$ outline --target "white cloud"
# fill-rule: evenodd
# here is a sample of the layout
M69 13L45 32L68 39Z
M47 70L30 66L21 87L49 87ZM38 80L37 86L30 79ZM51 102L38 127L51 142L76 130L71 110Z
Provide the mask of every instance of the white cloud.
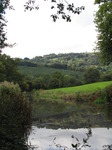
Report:
M43 55L51 53L58 53L77 52L81 52L92 51L94 42L96 39L95 24L94 26L93 19L94 19L93 14L96 9L97 8L93 5L94 1L86 0L81 1L77 0L76 0L75 4L78 6L84 5L86 9L79 15L76 15L72 17L72 21L71 23L67 23L63 21L59 20L56 23L52 22L52 17L51 19L50 14L53 13L49 11L50 9L49 4L45 2L41 4L41 7L39 11L27 12L25 13L21 7L20 7L18 3L24 4L22 0L20 0L19 3L15 2L13 6L17 9L14 12L10 11L7 12L8 26L8 40L11 44L12 43L16 42L17 44L14 48L10 49L8 48L4 49L4 53L5 53L13 57L30 57L28 58L34 57L37 55Z

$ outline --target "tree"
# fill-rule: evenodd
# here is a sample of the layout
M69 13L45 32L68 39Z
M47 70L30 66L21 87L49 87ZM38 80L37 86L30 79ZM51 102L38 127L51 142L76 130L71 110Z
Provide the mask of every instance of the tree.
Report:
M112 62L112 1L110 0L95 0L96 5L97 4L101 4L99 5L99 9L96 14L94 22L96 23L96 25L98 33L96 47L96 51L97 49L100 53L101 60L106 64L110 64L108 63Z
M71 22L71 16L67 13L70 12L74 14L80 14L82 10L86 9L84 7L84 6L79 7L75 8L74 5L74 3L70 4L68 1L64 0L63 1L57 0L51 0L51 5L52 3L51 7L52 11L54 8L56 11L56 13L51 15L52 18L55 23L57 19L61 18L67 21L67 22ZM30 0L24 5L25 8L25 12L26 10L30 10L30 11L34 9L37 9L38 11L39 7L38 5L36 6L35 7L36 1L34 0Z
M1 83L2 82L6 80L12 82L12 81L17 83L18 81L22 80L23 76L19 73L18 68L18 63L19 63L18 59L14 59L10 58L11 57L4 54L2 55L0 55L0 75L3 77L3 76L5 77L0 79Z
M64 77L62 73L60 72L54 72L51 76L51 77L49 81L49 88L58 88L63 87L64 83Z
M91 83L99 81L100 77L100 75L99 71L95 68L90 68L88 69L87 69L84 75L85 84L86 83Z
M65 0L62 2L59 0L51 0L51 5L52 3L51 9L54 10L55 8L56 12L56 13L51 15L52 18L55 23L56 21L56 20L60 18L68 22L71 22L71 16L67 13L70 12L73 14L80 14L83 9L84 11L84 6L79 7L75 8L73 3L71 4L69 3ZM4 29L6 25L7 27L7 22L5 18L5 11L7 8L12 9L14 10L13 6L10 5L10 0L0 0L0 54L3 48L8 46L12 47L15 43L11 45L11 44L6 43L7 38L6 35L6 31ZM24 5L25 12L27 10L29 10L30 11L34 9L38 10L40 6L36 5L36 0L27 0L27 1Z
M7 26L7 22L5 18L5 9L10 8L8 9L13 9L12 5L11 7L10 4L10 0L0 0L0 55L2 51L2 48L9 46L10 47L14 46L5 42L7 40L5 28Z

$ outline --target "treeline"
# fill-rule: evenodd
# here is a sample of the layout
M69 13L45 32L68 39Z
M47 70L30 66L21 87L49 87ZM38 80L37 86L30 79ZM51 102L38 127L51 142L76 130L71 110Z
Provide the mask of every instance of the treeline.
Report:
M18 65L23 66L34 67L38 66L43 67L48 67L58 69L70 70L74 71L78 71L82 72L86 71L86 69L94 67L98 67L98 70L105 71L109 71L111 70L112 72L111 66L112 64L111 64L107 66L103 66L105 65L101 64L98 54L94 53L64 53L66 54L61 54L55 55L57 54L52 54L41 56L37 56L31 59L30 59L26 57L24 59L20 59L20 64Z
M77 85L81 84L80 80L75 78L79 76L71 76L65 73L60 72L55 70L52 71L54 72L49 73L49 71L42 75L41 73L39 76L37 75L34 76L33 74L31 75L30 76L28 72L26 72L27 75L21 73L18 66L19 66L20 62L21 63L19 59L15 59L11 58L8 56L4 54L5 55L0 55L0 82L2 82L6 81L15 83L19 84L19 85L23 92L24 91L30 91L34 89L49 89L54 88L65 87ZM34 69L34 65L32 68L31 65L28 65L28 68L26 69L30 70L31 68L31 73L33 73L32 70L33 67ZM38 73L38 69L36 66L35 68L37 71ZM43 73L45 70L46 69L43 69ZM40 72L42 71L42 66ZM29 61L28 64L31 64ZM35 73L35 70L34 71Z
M42 74L39 76L31 76L31 75L26 77L24 81L27 85L27 89L25 89L23 90L32 91L34 89L52 89L56 88L69 87L81 85L89 83L91 83L103 81L111 81L112 79L112 74L111 72L107 73L103 73L101 72L96 68L89 68L84 72L79 72L80 75L76 74L74 74L74 76L66 74L60 71L58 71L51 73L42 75ZM31 68L30 68L31 70L33 69Z
M70 70L77 71L81 71L83 67L83 70L87 68L89 66L94 66L99 65L99 60L98 56L93 53L66 53L68 54L64 53L66 54L57 54L59 55L54 54L44 55L43 57L41 56L37 56L32 59L26 58L25 57L22 61L21 59L20 65L24 66L27 65L25 66L30 66L32 67L36 65L39 66L44 66L53 68Z
M101 65L99 60L98 55L97 55L93 53L70 53L66 54L57 54L59 55L54 54L46 55L42 57L43 56L36 56L35 58L31 59L28 58L20 59L19 68L20 72L24 75L25 75L26 79L24 81L27 85L27 87L29 91L33 89L50 89L54 88L67 87L79 85L100 81L108 81L112 80L112 74L111 76L112 70L112 63L111 63L107 66Z
M30 75L29 76L27 72L27 76L21 73L18 66L20 62L20 60L19 59L15 59L8 57L10 56L5 55L1 55L0 58L0 82L9 81L7 82L12 82L16 84L17 83L21 87L22 91L30 91L34 89L47 89L63 87L72 86L81 84L79 80L75 78L75 76L73 77L69 75L62 73L58 71L54 71L50 74L48 71L47 74L42 75L42 74L36 76ZM28 67L29 71L31 69L35 67ZM38 68L35 68L37 71L38 72ZM45 71L44 69L43 71Z
M65 75L60 72L55 72L50 75L48 74L43 76L31 78L32 77L27 78L28 90L30 91L34 89L51 89L64 87L68 87L73 86L80 85L82 84L80 80L75 78L75 77L70 76L65 74Z

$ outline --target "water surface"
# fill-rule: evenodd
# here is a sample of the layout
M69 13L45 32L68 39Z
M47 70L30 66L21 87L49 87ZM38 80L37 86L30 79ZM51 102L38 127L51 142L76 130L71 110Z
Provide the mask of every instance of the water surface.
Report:
M85 145L85 147L83 147L84 144L83 139L86 139L87 137L88 129L58 129L58 130L43 128L38 128L34 126L33 125L33 129L29 138L29 141L33 146L38 147L34 149L37 150L35 149L42 150L54 150L58 149L59 150L63 149L64 150L64 148L69 149L73 149L72 144L80 143L79 147L77 147L82 149L80 150L102 150L104 149L104 145L110 145L112 144L112 128L106 129L108 128L91 128L91 131L92 133L87 141L87 142ZM107 147L109 146L105 146ZM87 145L89 146L86 146Z
M37 149L40 150L67 150L65 149L72 150L73 146L77 146L77 149L84 150L112 150L112 105L108 104L107 105L97 106L85 103L81 104L70 105L69 107L63 105L55 104L47 106L46 105L46 104L41 103L43 104L39 104L39 108L37 109L37 113L36 118L32 127L32 131L29 137L29 143L33 146L35 146L35 150Z

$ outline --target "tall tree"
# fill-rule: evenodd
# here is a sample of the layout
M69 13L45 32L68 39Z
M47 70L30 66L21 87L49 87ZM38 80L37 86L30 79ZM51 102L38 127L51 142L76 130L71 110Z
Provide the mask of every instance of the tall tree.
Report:
M112 62L112 0L95 0L95 3L98 4L99 4L99 9L96 14L95 19L95 21L98 33L96 47L96 51L97 49L100 53L101 59L105 64L110 64L108 63Z

